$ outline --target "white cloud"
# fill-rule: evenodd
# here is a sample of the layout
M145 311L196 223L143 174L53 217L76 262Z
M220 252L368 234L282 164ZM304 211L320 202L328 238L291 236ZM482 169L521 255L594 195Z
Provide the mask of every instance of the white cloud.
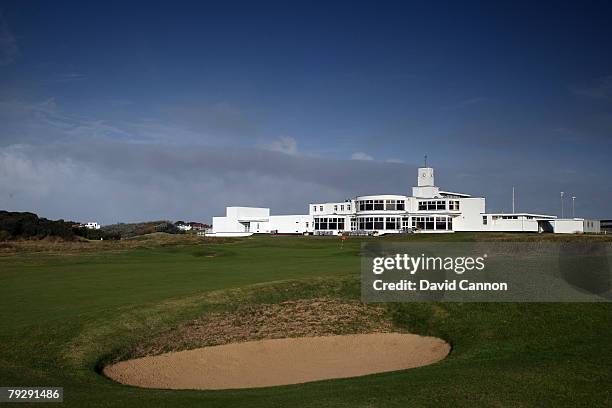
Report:
M356 152L351 155L351 159L354 160L368 160L370 161L375 159L371 156L363 152Z
M268 150L293 155L297 154L297 142L295 138L286 136L283 136L274 141L267 146Z
M364 161L346 167L346 162L290 155L258 149L247 149L204 146L185 146L153 144L136 144L99 139L39 146L23 145L0 147L0 201L2 208L12 211L31 211L52 219L62 218L77 221L92 219L105 224L110 223L154 219L185 219L209 221L211 216L223 214L226 205L271 206L276 214L306 212L308 201L342 200L356 193L365 193L364 185L375 185L385 191L401 190L404 176L377 163ZM364 175L357 180L352 176L354 172ZM189 192L190 200L183 200L185 191Z

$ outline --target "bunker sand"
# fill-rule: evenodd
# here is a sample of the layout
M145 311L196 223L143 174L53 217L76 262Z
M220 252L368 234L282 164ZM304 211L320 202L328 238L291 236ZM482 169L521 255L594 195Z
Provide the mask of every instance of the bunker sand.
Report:
M320 380L353 377L412 368L435 363L446 357L450 351L450 345L439 338L400 333L373 333L336 336L289 338L243 342L176 352L124 361L105 367L103 372L107 377L124 384L148 388L213 390L263 387L303 383Z

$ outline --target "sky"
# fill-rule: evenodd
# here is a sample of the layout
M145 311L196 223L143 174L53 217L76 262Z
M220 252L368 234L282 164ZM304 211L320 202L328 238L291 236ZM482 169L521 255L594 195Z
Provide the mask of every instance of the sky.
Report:
M516 192L516 210L560 215L560 191L565 191L565 216L571 215L571 196L575 196L575 216L612 219L612 5L608 2L328 2L126 2L0 1L0 209L34 212L47 218L110 223L165 219L209 222L229 205L270 207L274 214L307 213L309 202L343 201L361 194L410 194L425 154L436 172L436 184L443 189L487 197L487 211L511 211L512 186Z

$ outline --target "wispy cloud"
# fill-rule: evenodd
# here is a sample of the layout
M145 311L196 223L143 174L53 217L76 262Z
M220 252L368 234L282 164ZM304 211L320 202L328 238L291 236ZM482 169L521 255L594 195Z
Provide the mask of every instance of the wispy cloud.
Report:
M572 93L579 96L587 97L597 99L607 99L612 98L612 75L608 75L597 79L586 84L578 85L571 85L569 88Z
M351 160L362 160L369 161L374 160L374 158L366 153L362 152L356 152L351 155Z
M10 29L2 13L0 11L0 66L8 65L14 62L19 53L19 49L16 38L13 33Z
M74 82L81 81L87 79L87 76L83 74L74 72L72 73L66 73L58 75L54 80L56 82Z
M462 100L452 105L446 107L447 110L452 110L459 109L478 104L489 102L492 100L488 97L484 97L480 96L481 97L473 97Z
M297 142L295 138L287 136L283 136L266 146L268 150L293 155L297 154Z

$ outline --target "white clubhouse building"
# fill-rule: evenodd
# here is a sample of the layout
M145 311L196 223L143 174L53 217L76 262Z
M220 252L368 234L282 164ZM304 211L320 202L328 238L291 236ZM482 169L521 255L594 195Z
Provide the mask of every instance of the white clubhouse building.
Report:
M458 231L529 232L579 233L588 232L599 232L599 222L576 218L559 220L556 216L526 213L485 213L485 198L472 196L465 194L440 190L434 183L434 169L430 167L418 168L418 185L412 188L412 195L377 195L359 196L343 202L319 203L309 204L309 215L270 215L270 208L242 207L227 207L225 217L213 217L212 236L248 236L254 234L287 234L336 235L346 233L358 235L377 235L403 233L450 233Z

